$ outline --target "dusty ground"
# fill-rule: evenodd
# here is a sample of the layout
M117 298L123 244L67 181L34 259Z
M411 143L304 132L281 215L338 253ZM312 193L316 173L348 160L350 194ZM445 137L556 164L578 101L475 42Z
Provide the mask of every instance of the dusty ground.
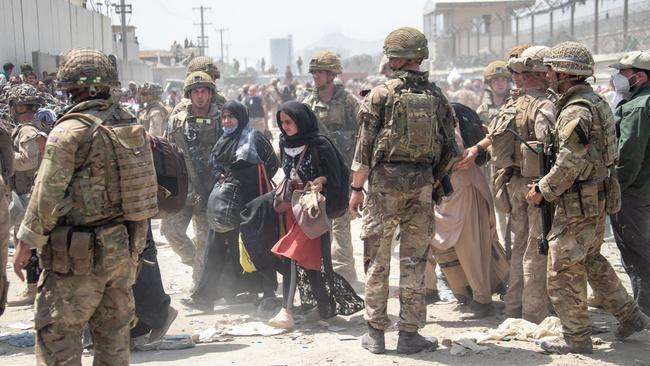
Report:
M530 365L641 365L650 364L650 332L641 333L622 343L613 341L613 335L609 332L595 335L595 354L587 356L574 355L554 356L543 354L535 343L520 341L487 342L488 350L460 357L451 355L450 350L445 349L408 356L397 355L394 351L398 332L394 327L387 332L387 355L373 355L362 349L358 339L342 340L346 334L357 338L366 330L361 312L350 317L338 317L328 322L346 329L331 333L321 323L304 324L293 332L271 337L234 337L231 341L198 345L194 348L182 350L138 352L131 353L132 364L161 365L367 365L418 365L425 364ZM170 329L170 334L194 333L215 325L240 322L241 316L247 314L254 318L257 309L252 305L218 306L213 314L206 314L189 309L180 304L180 299L187 297L191 284L190 269L182 264L179 259L155 230L159 248L159 255L165 287L172 298L172 303L179 311L179 317ZM503 314L487 320L462 322L459 317L458 305L454 302L428 305L427 325L421 333L436 336L440 341L444 338L454 338L465 332L481 332L499 325L504 319ZM14 348L0 342L0 365L31 365L35 363L32 348ZM0 333L18 331L7 326L19 321L30 323L33 318L33 307L11 308L0 320ZM615 245L609 243L604 246L604 251L629 288L629 281L619 264L618 254ZM614 318L592 308L592 319L598 327L612 328L617 324ZM10 298L16 295L23 287L11 271ZM362 279L361 258L361 244L358 240L355 244L355 254L358 272ZM389 303L389 312L395 320L398 309L398 300L392 297ZM86 351L83 358L83 365L92 365L92 355ZM391 277L391 285L396 286L399 277L395 272ZM353 224L353 233L358 233L359 222ZM362 291L362 283L356 283L355 287ZM392 268L397 269L397 261Z

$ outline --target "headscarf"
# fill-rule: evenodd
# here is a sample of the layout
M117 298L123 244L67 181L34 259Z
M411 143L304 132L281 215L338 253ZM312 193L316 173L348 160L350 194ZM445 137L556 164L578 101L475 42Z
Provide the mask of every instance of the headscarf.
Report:
M222 114L227 111L231 114L238 120L238 124L236 130L229 134L223 134L216 143L212 150L212 158L216 162L228 165L234 161L239 139L243 130L249 124L249 119L246 107L242 104L236 101L227 101L222 108Z
M281 131L280 140L280 148L288 147L290 148L299 147L305 145L310 145L318 141L319 131L317 119L312 110L306 105L296 101L288 101L282 104L281 104L276 115L276 122ZM289 116L296 124L299 132L293 136L287 136L281 126L280 115L281 111Z

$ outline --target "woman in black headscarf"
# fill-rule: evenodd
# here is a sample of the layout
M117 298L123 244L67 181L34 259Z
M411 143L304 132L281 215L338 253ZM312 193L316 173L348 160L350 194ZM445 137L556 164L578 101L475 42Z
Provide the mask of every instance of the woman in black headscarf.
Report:
M265 280L257 273L242 275L243 270L240 264L239 241L239 228L240 214L244 205L258 196L268 191L269 179L277 172L279 163L272 146L267 138L261 133L252 129L249 125L248 113L244 105L235 101L229 101L222 107L222 122L223 134L213 148L210 161L216 174L212 177L214 186L208 201L207 214L210 229L208 233L206 252L204 258L204 272L190 299L183 302L187 305L203 310L212 310L215 300L220 298L233 299L237 294L245 291L253 293L264 292L265 297L273 297L277 282Z
M299 291L303 310L316 307L307 315L312 318L329 318L338 314L349 315L363 309L363 301L343 278L333 271L331 259L331 245L329 232L316 239L309 239L295 222L292 211L286 212L287 224L287 234L273 247L272 252L281 258L280 272L283 276L283 309L268 323L276 327L285 328L293 328L293 303L296 286ZM280 144L282 163L286 184L301 187L309 183L321 186L321 192L326 198L326 213L330 219L340 216L346 211L349 194L349 170L341 154L327 138L319 134L317 120L312 110L305 105L294 101L282 103L277 113L277 123L281 131Z

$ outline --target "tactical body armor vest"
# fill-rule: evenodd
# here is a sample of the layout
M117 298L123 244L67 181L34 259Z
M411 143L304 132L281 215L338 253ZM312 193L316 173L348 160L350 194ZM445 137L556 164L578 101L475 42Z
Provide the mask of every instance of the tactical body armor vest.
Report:
M373 154L373 165L380 162L399 163L422 163L436 165L440 158L442 147L442 139L440 122L436 113L441 102L441 94L437 88L427 88L431 84L422 84L408 88L402 79L393 79L384 84L389 89L389 96L386 101L387 108L384 118L385 122L378 135Z
M173 118L172 128L180 128L185 139L187 147L189 151L183 151L192 161L197 174L202 177L208 172L210 167L209 160L213 146L214 146L222 133L220 117L220 112L207 117L199 117L191 116L187 110L177 113ZM174 133L173 138L177 138L178 134ZM192 108L189 105L188 110ZM211 113L213 107L211 105Z
M81 141L74 171L68 191L66 199L71 199L72 207L66 215L66 224L74 226L97 226L121 216L127 221L141 221L153 217L157 212L157 184L151 149L143 127L138 124L132 115L113 104L103 104L104 109L96 108L81 110L74 108L60 119L57 124L67 120L76 120L88 125L88 129Z
M541 174L538 154L532 151L511 132L515 132L533 148L536 148L538 143L535 133L535 114L543 97L526 94L522 95L515 99L509 99L503 107L497 117L492 120L491 128L492 142L492 163L497 168L517 167L523 176L529 178L539 178Z
M21 195L30 193L35 181L36 176L40 163L34 169L24 170L16 170L13 179L13 188L18 195ZM43 138L48 136L38 128L35 124L29 123L21 123L13 130L12 136L14 151L18 151L18 148L16 139L22 129L26 128L35 129L37 134L42 133Z
M558 110L574 105L583 105L590 109L592 116L592 126L580 126L578 120L572 121L559 132L563 138L568 138L573 132L586 134L586 141L582 141L587 151L585 158L590 164L579 175L577 185L586 182L604 182L604 188L606 196L606 209L608 214L614 214L620 210L620 199L621 193L615 169L618 158L618 145L615 121L611 108L601 97L594 93L590 86L585 86L565 98L561 98L558 103ZM582 128L588 128L588 131L583 131Z

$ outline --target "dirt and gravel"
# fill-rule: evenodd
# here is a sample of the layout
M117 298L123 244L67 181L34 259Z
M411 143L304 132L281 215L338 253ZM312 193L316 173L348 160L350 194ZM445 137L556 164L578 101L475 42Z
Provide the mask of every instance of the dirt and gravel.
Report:
M435 351L406 356L396 354L397 328L388 329L386 340L388 350L385 355L374 355L361 348L359 338L366 329L362 312L348 317L337 317L326 322L303 322L292 332L269 336L217 336L214 343L201 343L190 349L137 352L131 353L131 363L147 365L310 365L420 365L424 364L511 365L650 365L650 332L638 333L625 342L615 342L611 331L617 324L614 318L597 309L590 309L594 325L600 333L594 335L595 351L593 355L569 355L561 356L544 354L535 343L526 341L489 341L483 344L487 349L477 352L469 351L464 356L452 355L449 348L444 347ZM172 304L179 312L179 316L170 329L169 334L176 335L197 333L214 326L218 331L241 324L257 320L257 308L253 305L217 305L213 313L207 314L184 307L179 300L187 297L191 288L191 272L172 251L158 231L155 223L155 235L159 250L159 259L166 291L172 296ZM504 314L478 321L462 321L460 317L462 308L453 301L445 301L427 307L427 324L421 333L437 337L440 341L468 337L495 328L505 320ZM7 366L36 364L32 347L17 348L0 341L0 364ZM0 340L3 333L19 333L22 331L11 327L22 321L28 327L33 325L33 307L10 308L0 319ZM629 289L629 281L621 266L616 246L608 241L603 250ZM22 285L10 269L10 297L15 297L22 289ZM355 244L355 254L358 273L363 278L361 264L362 244L357 240ZM389 313L396 322L398 311L398 300L392 296L389 302ZM393 293L398 283L398 263L394 258L392 267L395 272L390 276ZM92 365L92 352L84 351L83 365ZM353 235L359 231L359 222L353 222ZM353 284L361 293L364 285L360 282ZM33 332L33 328L25 331Z

